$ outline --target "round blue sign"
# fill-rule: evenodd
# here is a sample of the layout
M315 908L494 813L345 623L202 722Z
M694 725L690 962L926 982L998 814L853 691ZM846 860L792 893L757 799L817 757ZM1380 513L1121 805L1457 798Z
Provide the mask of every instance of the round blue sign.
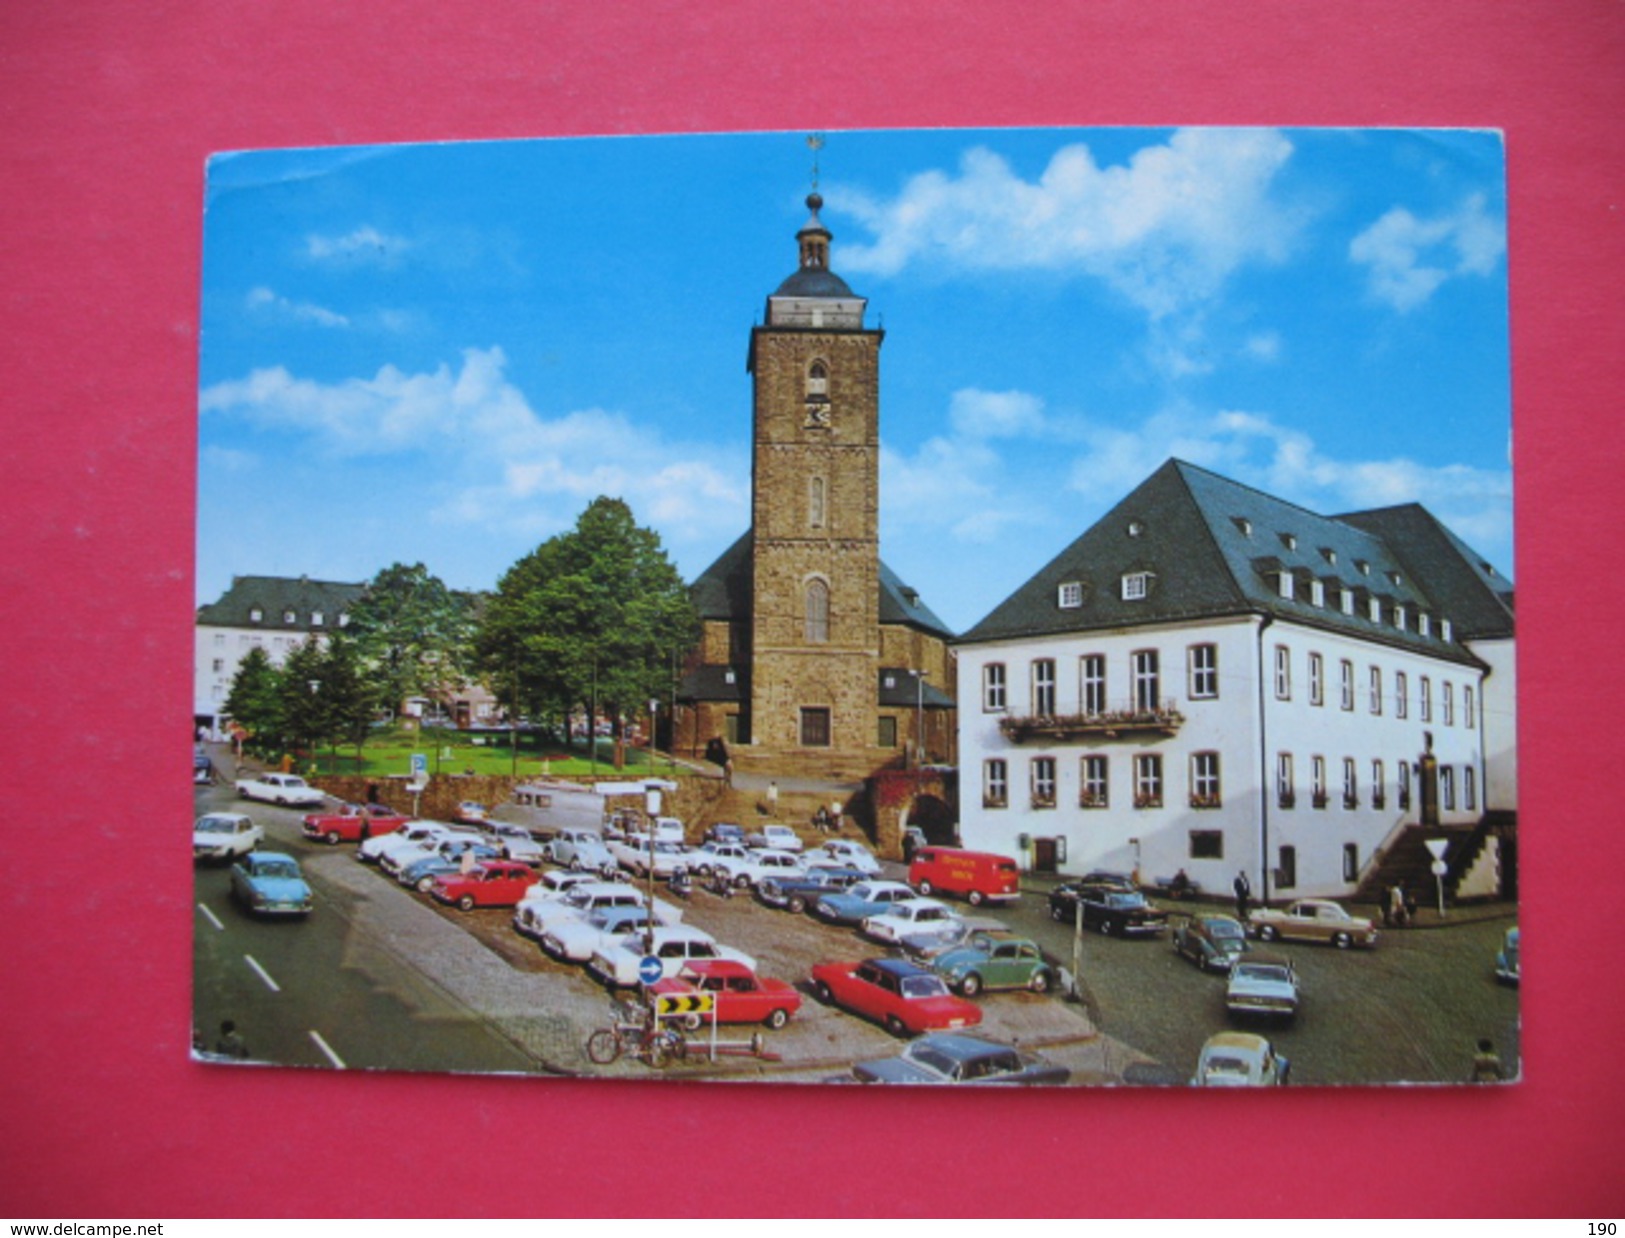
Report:
M660 960L653 956L644 956L640 961L638 967L638 975L641 982L645 984L653 984L661 978L663 971Z

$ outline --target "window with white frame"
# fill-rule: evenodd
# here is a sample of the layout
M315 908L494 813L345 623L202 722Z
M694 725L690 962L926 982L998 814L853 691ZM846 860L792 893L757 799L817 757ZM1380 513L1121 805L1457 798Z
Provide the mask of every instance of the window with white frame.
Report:
M1323 607L1325 603L1325 587L1322 581L1315 579L1310 581L1310 598L1311 604L1317 607Z
M1288 752L1279 752L1277 759L1276 777L1277 787L1277 803L1280 808L1289 809L1295 807L1295 786L1292 754Z
M1368 600L1368 619L1374 623L1380 623L1382 606L1380 598L1373 597Z
M1420 696L1419 709L1421 721L1429 723L1432 719L1432 687L1430 678L1423 675L1420 679Z
M1395 671L1395 680L1394 696L1395 706L1395 716L1400 719L1405 719L1408 715L1408 675L1402 671Z
M1380 759L1373 759L1371 766L1371 800L1373 808L1380 810L1384 809L1386 805L1386 787L1384 762Z
M1442 680L1440 694L1443 726L1454 726L1454 692L1452 682Z
M1073 609L1080 608L1083 603L1083 587L1081 582L1064 582L1058 588L1058 606L1063 609Z
M1105 712L1107 707L1106 659L1104 655L1091 654L1080 657L1080 696L1083 714L1097 716Z
M251 622L258 623L263 620L263 613L262 609L255 607L250 610L249 617Z
M1397 765L1398 808L1402 811L1408 810L1411 805L1411 766L1407 760L1400 760Z
M1031 666L1031 713L1041 717L1049 717L1054 715L1056 702L1055 693L1055 664L1053 659L1035 659Z
M1396 628L1402 631L1406 630L1407 626L1407 615L1405 607L1401 605L1396 605L1394 609L1394 624Z
M1324 663L1322 655L1316 652L1311 652L1308 656L1309 686L1309 696L1310 704L1316 707L1324 705Z
M1344 757L1343 762L1343 805L1345 809L1354 809L1358 807L1357 767L1355 759L1351 757Z
M1355 611L1355 597L1353 591L1343 587L1340 591L1340 609L1343 614L1352 616Z
M1476 729L1475 695L1473 687L1469 685L1463 685L1463 706L1464 722L1467 729Z
M1006 709L1006 666L1001 663L990 663L983 666L983 709L988 712L998 712Z
M1121 579L1121 595L1123 600L1128 601L1144 600L1149 595L1149 584L1151 573L1147 572L1125 573Z
M1352 661L1343 658L1340 662L1340 703L1342 710L1351 711L1355 708L1355 694L1354 669Z
M1295 580L1293 573L1289 570L1284 570L1279 573L1278 580L1278 589L1280 597L1287 600L1292 600L1294 596Z
M323 626L324 622L324 613L320 611L313 611L311 618L311 622L312 626L317 627Z
M1160 662L1157 650L1138 650L1131 655L1132 672L1135 709L1142 711L1155 711L1160 702Z
M1056 767L1055 758L1048 756L1042 756L1031 759L1030 767L1031 807L1041 809L1054 808L1056 803Z
M1188 650L1188 694L1191 699L1217 699L1219 693L1217 645L1210 643L1191 645Z
M1418 629L1420 635L1424 637L1430 636L1431 630L1431 618L1429 614L1425 612L1420 612L1417 617Z
M283 623L292 625L296 620L296 615L293 610L289 609L283 612Z
M1219 753L1211 751L1193 752L1190 758L1190 775L1191 783L1190 806L1198 809L1217 808L1221 806L1220 767Z
M1381 668L1374 665L1369 668L1368 680L1369 684L1369 702L1370 712L1374 715L1381 715L1383 711L1383 678Z
M1274 653L1274 686L1276 699L1288 701L1291 697L1291 663L1289 647L1282 645L1276 645Z
M1327 805L1326 763L1324 756L1314 755L1311 760L1312 807L1323 810Z
M224 633L215 633L213 637L213 643L215 647L223 647L226 642L226 637Z
M1104 808L1109 807L1108 759L1105 755L1086 755L1080 758L1080 808Z
M1455 783L1455 772L1453 767L1441 764L1438 768L1441 805L1444 810L1454 810L1456 806Z
M1160 808L1163 804L1163 775L1161 754L1138 754L1134 759L1134 803L1136 808Z
M1463 808L1468 811L1476 811L1477 805L1476 770L1472 765L1463 766Z
M1002 759L989 759L984 762L984 791L983 795L984 807L991 808L1002 808L1008 805L1008 781L1007 762Z

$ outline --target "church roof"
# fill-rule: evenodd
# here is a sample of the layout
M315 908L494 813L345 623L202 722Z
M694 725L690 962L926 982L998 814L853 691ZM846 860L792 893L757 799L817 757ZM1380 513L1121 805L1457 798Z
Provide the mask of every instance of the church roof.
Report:
M771 296L777 297L824 298L854 299L856 295L842 278L829 269L815 268L799 269L784 280Z
M1482 560L1419 506L1339 517L1326 517L1182 461L1171 459L961 638L964 643L1260 613L1456 660L1473 660L1458 642L1493 629L1486 621ZM1125 577L1137 577L1144 594L1126 597ZM1510 635L1510 589L1503 595L1505 630ZM1292 597L1281 593L1282 574L1293 577ZM1392 621L1396 606L1408 614L1404 629ZM1430 615L1429 634L1423 635L1415 617ZM1370 620L1369 603L1379 601L1381 620ZM1445 619L1453 626L1449 644L1441 638ZM1351 595L1351 609L1343 609L1344 591Z

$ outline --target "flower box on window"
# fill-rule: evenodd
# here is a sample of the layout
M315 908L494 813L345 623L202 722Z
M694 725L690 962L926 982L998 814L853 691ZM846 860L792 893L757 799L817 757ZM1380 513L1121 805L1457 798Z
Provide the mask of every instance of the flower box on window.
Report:
M1043 795L1034 792L1031 801L1031 807L1035 809L1053 809L1056 805L1056 801L1053 794Z
M1108 801L1105 795L1084 792L1080 796L1079 807L1087 809L1103 809L1108 807Z
M1278 793L1278 806L1283 809L1290 809L1295 808L1296 802L1295 792L1287 791Z
M1134 804L1135 809L1159 808L1163 806L1162 796L1158 795L1135 795Z
M1325 809L1328 805L1328 795L1323 792L1317 792L1312 795L1312 807L1316 809Z
M1097 713L1059 716L1043 714L1002 717L999 722L1000 731L1014 742L1021 743L1030 740L1059 740L1092 736L1114 738L1124 735L1154 733L1173 736L1185 721L1183 714L1170 704L1147 709L1131 707L1107 710Z
M1372 805L1375 810L1384 810L1386 806L1386 799L1384 795L1380 793L1373 794Z
M1007 807L1007 798L1004 796L998 796L986 795L983 801L984 808L1003 808Z
M1358 808L1359 802L1357 795L1345 795L1343 798L1343 807L1347 810L1353 810Z
M1215 794L1206 795L1198 794L1192 794L1189 798L1189 804L1192 809L1208 810L1222 808L1221 796Z

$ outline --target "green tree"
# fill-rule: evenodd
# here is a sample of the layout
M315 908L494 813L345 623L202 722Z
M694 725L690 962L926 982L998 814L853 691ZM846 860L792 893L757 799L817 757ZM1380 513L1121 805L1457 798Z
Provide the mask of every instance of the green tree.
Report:
M377 707L376 691L364 675L354 641L342 630L329 637L321 657L319 697L322 733L335 746L341 742L355 746L358 765Z
M283 737L286 743L313 751L327 736L327 712L322 699L324 652L318 640L312 636L289 653L280 672L278 690Z
M282 715L280 695L280 673L272 664L264 649L257 645L249 650L238 667L224 705L224 711L254 739L267 746L274 746L280 742L282 733Z
M351 611L347 634L353 639L359 658L376 689L378 702L398 711L408 698L424 697L441 703L466 680L473 650L473 612L468 598L453 592L421 563L408 566L397 563L377 573Z

